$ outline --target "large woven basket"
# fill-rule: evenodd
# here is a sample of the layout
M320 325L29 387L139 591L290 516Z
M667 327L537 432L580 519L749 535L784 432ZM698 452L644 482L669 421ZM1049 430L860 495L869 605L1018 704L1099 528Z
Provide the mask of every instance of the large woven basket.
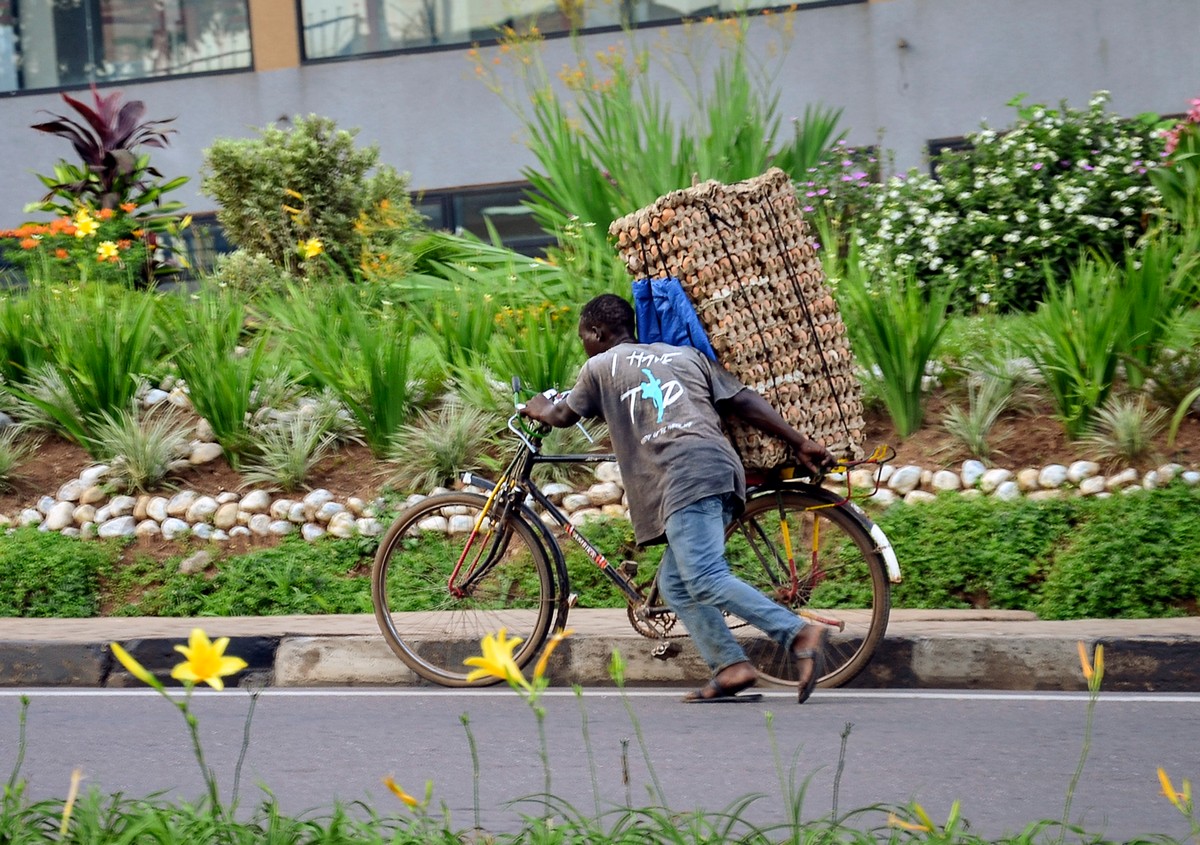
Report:
M843 320L825 279L788 175L774 168L762 176L732 185L711 181L665 195L652 204L615 221L608 228L630 273L636 278L675 276L682 282L722 364L748 386L758 391L797 429L844 457L861 458L864 429L860 387ZM768 469L791 462L784 442L741 423L730 426L731 438L747 468Z

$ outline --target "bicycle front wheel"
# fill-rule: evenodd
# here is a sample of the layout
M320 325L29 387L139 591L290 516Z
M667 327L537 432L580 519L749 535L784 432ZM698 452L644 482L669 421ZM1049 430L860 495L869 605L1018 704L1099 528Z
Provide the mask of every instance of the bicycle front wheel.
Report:
M521 640L512 657L522 669L538 652L548 633L555 610L555 581L545 553L532 527L519 517L510 517L500 530L487 518L476 531L475 527L488 499L473 493L449 493L426 498L401 514L382 539L372 570L372 595L377 622L390 648L413 672L425 679L444 686L458 687L496 683L496 678L467 682L466 658L480 654L482 637L502 630Z
M884 634L890 611L890 588L884 561L872 537L843 506L832 506L816 496L799 490L769 491L750 498L743 515L728 526L726 552L732 573L807 620L833 626L824 655L824 670L818 682L821 687L837 687L849 682L867 665ZM749 626L731 620L731 626L763 680L793 686L797 683L795 663L788 651Z

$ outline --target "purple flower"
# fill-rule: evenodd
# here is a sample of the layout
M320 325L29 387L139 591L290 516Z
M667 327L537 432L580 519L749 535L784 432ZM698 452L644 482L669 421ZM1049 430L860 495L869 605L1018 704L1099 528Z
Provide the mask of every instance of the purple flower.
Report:
M841 181L846 182L853 181L853 176L845 174L840 177Z
M817 191L817 196L823 196L829 193L829 188L822 188Z
M814 211L815 210L813 206L803 206L802 211L806 213L810 213Z
M817 193L813 191L805 192L805 196L810 198L813 197L817 196Z
M863 171L857 171L851 174L852 178L855 179L861 180L866 178L868 174Z
M855 164L852 160L846 159L841 162L841 166L846 167L851 167Z
M1037 162L1033 164L1032 169L1035 171L1040 171L1043 167L1043 162Z

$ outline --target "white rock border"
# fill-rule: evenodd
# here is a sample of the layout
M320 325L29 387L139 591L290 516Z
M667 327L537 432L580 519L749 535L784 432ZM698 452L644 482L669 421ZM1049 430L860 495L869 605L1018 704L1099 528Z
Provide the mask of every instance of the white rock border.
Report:
M108 495L102 485L111 468L102 464L88 467L52 495L43 495L36 504L10 516L0 514L0 527L36 525L41 531L56 531L68 536L110 538L159 537L168 540L184 540L190 537L221 542L238 536L281 537L297 532L309 543L324 537L379 536L387 527L378 519L384 504L380 498L370 502L353 497L339 503L330 491L316 488L298 499L258 489L209 495L187 489L171 495ZM931 470L915 465L883 466L879 488L864 500L884 507L899 502L915 504L933 500L938 494L952 492L965 496L1039 500L1083 496L1100 498L1161 487L1178 478L1190 486L1200 485L1200 472L1172 462L1142 474L1130 467L1105 477L1096 461L1077 461L1067 466L1057 464L1019 469L989 468L978 460L967 460L956 470ZM610 462L598 465L595 482L581 491L562 484L546 484L542 490L569 515L573 525L601 515L628 518L628 507L618 467ZM850 472L850 484L860 492L875 488L875 472L861 467ZM825 486L834 491L846 491L844 473L828 475ZM407 500L406 505L426 498L418 493Z

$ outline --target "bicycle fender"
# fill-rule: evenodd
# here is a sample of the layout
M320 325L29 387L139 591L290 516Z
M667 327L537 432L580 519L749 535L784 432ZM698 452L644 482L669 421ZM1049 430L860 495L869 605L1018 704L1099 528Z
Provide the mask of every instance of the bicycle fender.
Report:
M876 549L883 557L889 581L893 583L901 583L902 575L897 556L883 529L872 520L865 510L852 500L845 500L844 496L832 492L824 488L809 484L787 486L803 487L805 493L832 505L845 504L843 511L855 519L866 533L870 535L876 544Z

